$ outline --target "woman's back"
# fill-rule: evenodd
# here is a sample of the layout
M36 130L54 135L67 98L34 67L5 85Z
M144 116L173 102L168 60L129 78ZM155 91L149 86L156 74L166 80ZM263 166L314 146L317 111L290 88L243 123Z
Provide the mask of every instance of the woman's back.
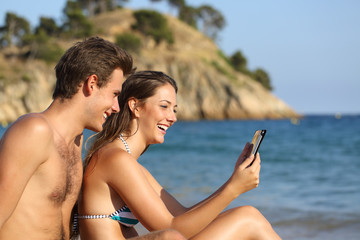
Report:
M124 223L137 223L137 220L132 220L134 217L130 215L124 203L112 186L108 184L115 177L120 177L116 172L116 168L121 167L122 163L130 156L126 152L119 147L120 141L115 140L94 153L90 162L85 171L82 189L82 193L79 199L79 216L80 234L83 239L108 239L112 238L121 239L137 236L136 230L132 227L125 226ZM121 224L121 219L123 220Z

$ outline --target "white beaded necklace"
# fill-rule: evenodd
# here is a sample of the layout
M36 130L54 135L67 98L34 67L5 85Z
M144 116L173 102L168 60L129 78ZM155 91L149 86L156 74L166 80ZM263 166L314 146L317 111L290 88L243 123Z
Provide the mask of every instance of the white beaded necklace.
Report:
M122 138L123 134L120 134L120 137L119 137L124 144L126 149L129 154L131 154L130 149L127 143L123 138L123 136Z

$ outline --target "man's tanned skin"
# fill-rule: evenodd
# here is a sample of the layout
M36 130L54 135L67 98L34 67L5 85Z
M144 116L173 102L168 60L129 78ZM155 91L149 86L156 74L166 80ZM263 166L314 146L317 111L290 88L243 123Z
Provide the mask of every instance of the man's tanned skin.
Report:
M83 140L82 131L86 128L97 132L102 130L102 126L108 116L119 111L119 107L117 97L120 92L124 77L132 72L132 58L123 50L109 42L97 37L93 37L76 44L65 53L55 68L57 80L51 105L44 111L40 113L32 113L22 116L9 127L0 141L0 240L7 239L15 240L19 239L54 240L69 239L70 233L69 229L72 208L77 200L82 181L82 168L81 151ZM165 239L160 236L183 239L178 232L170 230L158 233L143 239Z
M68 56L62 58L57 66L57 81L69 80L61 85L57 83L54 100L44 112L27 114L12 124L2 138L0 148L0 239L69 239L69 226L71 211L78 197L82 180L82 171L81 150L83 139L82 134L84 127L95 131L101 131L106 117L119 110L117 99L124 77L121 62L113 64L108 70L109 75L103 79L99 87L101 74L89 71L83 75L76 74L75 70L69 70L70 61L74 59L72 64L84 64L96 55L91 55L91 47L100 44L107 44L107 46L99 47L96 51L109 48L113 48L112 44L106 42L101 39L95 38L87 41L70 50ZM87 55L84 60L78 58L71 58L71 54L78 54L81 52ZM127 56L126 65L132 66L131 57ZM120 58L116 54L112 54L114 59ZM85 73L88 68L82 67ZM126 53L119 51L118 55ZM88 49L84 45L88 44Z

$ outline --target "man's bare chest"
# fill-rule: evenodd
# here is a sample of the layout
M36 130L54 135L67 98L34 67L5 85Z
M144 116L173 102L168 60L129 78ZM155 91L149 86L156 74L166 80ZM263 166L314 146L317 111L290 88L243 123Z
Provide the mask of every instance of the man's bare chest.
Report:
M40 171L40 177L41 181L44 181L44 189L43 189L46 193L49 200L55 204L62 204L66 201L75 202L78 196L81 187L82 177L82 169L81 150L77 147L69 147L62 144L58 144L54 146L54 150L50 157L42 167Z

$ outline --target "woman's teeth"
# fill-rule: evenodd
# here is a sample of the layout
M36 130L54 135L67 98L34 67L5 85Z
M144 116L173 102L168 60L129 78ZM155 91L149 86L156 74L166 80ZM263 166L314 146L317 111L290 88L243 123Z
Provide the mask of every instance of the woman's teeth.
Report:
M162 125L158 125L158 129L159 128L162 130L166 131L168 128L167 126Z

